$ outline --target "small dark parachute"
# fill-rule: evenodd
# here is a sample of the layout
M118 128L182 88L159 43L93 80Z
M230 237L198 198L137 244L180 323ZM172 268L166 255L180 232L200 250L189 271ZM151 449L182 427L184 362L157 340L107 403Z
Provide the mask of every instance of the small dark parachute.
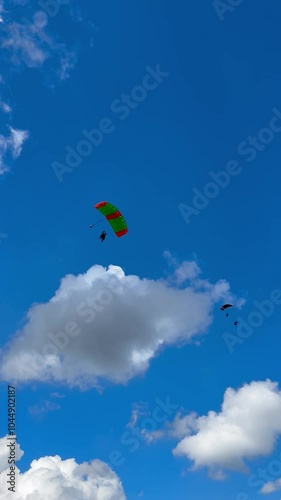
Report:
M229 308L233 308L233 305L231 304L227 304L229 303L225 304L222 306L221 305L221 309L220 307L221 311L224 311ZM225 315L228 316L228 313Z
M233 308L233 305L231 304L223 304L225 305L221 306L221 310L223 311L228 308Z

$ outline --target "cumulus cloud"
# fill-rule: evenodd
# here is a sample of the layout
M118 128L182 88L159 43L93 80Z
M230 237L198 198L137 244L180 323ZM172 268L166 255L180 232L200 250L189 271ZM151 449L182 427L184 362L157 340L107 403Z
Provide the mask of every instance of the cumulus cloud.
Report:
M13 441L9 439L8 440L8 436L4 436L6 437L0 438L0 477L1 479L1 473L7 469L10 465L8 461L10 454L9 448L7 445ZM22 457L24 453L21 449L20 447L21 446L16 443L15 447L15 456L16 460L20 460ZM0 486L2 484L0 478ZM0 488L0 492L2 492L1 488Z
M17 467L16 484L16 491L12 493L8 491L7 484L7 444L6 437L0 440L0 466L2 466L0 476L0 491L2 500L8 500L13 496L14 500L122 500L126 500L125 494L121 483L117 475L103 462L99 460L77 464L74 458L63 460L58 455L54 456L47 456L43 457L38 460L33 460L29 469L22 474ZM23 453L16 458L20 459Z
M216 479L221 479L225 478L224 469L246 472L245 460L268 455L273 451L276 441L281 434L281 393L278 388L278 384L267 379L266 381L254 381L236 390L228 388L225 393L220 413L211 411L206 415L193 420L189 430L190 435L186 436L181 440L173 451L176 456L183 456L193 462L193 470L202 467L207 467L211 476Z
M17 159L20 156L24 142L26 141L29 135L28 131L16 129L9 127L10 131L10 135L5 137L4 135L0 134L0 175L3 174L9 170L9 168L7 165L6 156L10 153L13 159Z
M267 482L262 488L260 492L262 494L268 494L281 490L281 479L277 479L276 481L271 482Z
M214 284L203 282L199 286L195 281L180 289L170 284L169 279L150 280L131 275L126 276L121 268L112 265L107 269L96 264L85 273L77 276L69 275L62 279L59 288L49 302L42 304L34 304L28 312L26 324L23 329L17 332L10 344L1 351L1 361L0 376L2 380L25 382L34 380L47 381L55 380L73 386L97 387L104 379L113 383L125 383L132 378L144 373L148 369L150 362L159 352L160 348L172 345L184 344L205 333L212 321L212 309L229 291L229 285L222 280Z

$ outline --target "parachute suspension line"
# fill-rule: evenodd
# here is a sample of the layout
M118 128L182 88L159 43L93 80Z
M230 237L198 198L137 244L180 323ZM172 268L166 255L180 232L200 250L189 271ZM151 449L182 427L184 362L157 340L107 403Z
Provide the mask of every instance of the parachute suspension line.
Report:
M107 220L104 218L94 224L91 224L92 227L100 223L100 222L104 222Z

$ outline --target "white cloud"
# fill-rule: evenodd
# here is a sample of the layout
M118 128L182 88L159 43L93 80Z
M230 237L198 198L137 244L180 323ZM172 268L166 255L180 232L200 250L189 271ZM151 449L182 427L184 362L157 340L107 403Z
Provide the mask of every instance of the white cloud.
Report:
M10 443L13 443L13 440L8 439L9 436L4 436L6 437L0 438L0 479L1 477L1 473L7 469L11 465L7 462L10 456L10 449L7 445ZM22 457L24 453L21 449L20 447L21 446L16 443L15 447L15 454L16 460L20 460ZM0 480L0 487L1 485L1 478ZM0 493L2 493L1 488L0 489Z
M174 449L174 455L183 456L194 462L193 469L207 467L211 476L217 479L224 479L224 469L246 471L245 460L268 455L273 451L277 439L281 434L281 393L276 382L266 381L254 381L236 390L229 388L225 391L222 407L219 413L210 410L207 416L198 417L192 424L190 431L193 430L195 434L184 437Z
M128 428L133 428L141 417L149 415L150 413L148 404L144 402L139 402L141 403L134 403L129 423L127 425Z
M164 255L173 271L169 278L169 282L178 286L181 286L189 282L191 283L194 290L199 290L203 288L211 294L213 300L218 301L223 297L224 302L232 302L239 310L246 302L244 298L234 298L233 294L230 293L229 285L225 280L221 280L215 285L208 281L210 280L198 278L202 273L201 269L195 261L189 261L179 262L179 260L173 257L169 251L165 251Z
M172 422L165 422L164 429L159 429L155 431L148 431L144 429L142 432L145 438L147 443L153 443L162 439L180 439L189 435L192 429L196 428L196 414L194 413L183 416L180 411L176 416Z
M6 103L4 101L0 101L0 108L1 108L3 112L7 113L11 113L12 112L12 108Z
M54 398L58 398L61 399L65 398L65 395L55 392L53 393L51 393L50 396Z
M6 38L2 43L1 47L8 50L11 55L12 62L17 65L24 64L30 68L39 67L43 64L50 55L50 49L53 43L50 37L45 34L44 29L37 26L31 23L26 25L17 22L13 22L6 25L5 29L6 33Z
M78 59L76 54L74 52L70 53L71 52L67 53L63 56L61 58L59 72L58 70L60 80L65 80L70 77L70 72L76 65Z
M29 135L27 131L21 130L17 130L10 127L11 135L11 146L12 154L14 158L18 158L22 150L22 147L24 143L27 139Z
M25 68L23 67L42 69L45 80L50 87L54 87L59 81L63 81L69 78L71 71L76 66L78 59L78 54L88 46L92 47L94 42L94 34L97 30L96 26L83 14L78 6L73 7L72 3L59 6L59 1L56 6L58 11L71 18L75 25L73 33L77 40L68 48L65 43L58 41L58 36L51 34L49 27L49 15L52 15L52 8L55 5L50 5L51 13L40 10L35 11L28 0L7 0L5 4L6 10L4 8L4 2L0 0L0 22L3 23L2 32L2 39L0 45L3 53L2 60L9 59L9 69L11 69L11 62L15 68ZM24 12L24 17L14 20L18 11L21 16ZM81 24L81 28L77 29L77 23ZM21 6L26 6L23 12ZM15 6L11 8L12 1ZM54 25L50 23L50 29ZM19 6L19 10L15 7Z
M179 285L181 285L187 281L197 278L201 272L200 268L195 261L186 261L180 264L177 259L174 258L169 251L164 251L164 255L167 259L170 265L174 268L174 272L171 277L172 281L173 281Z
M39 417L39 418L43 417L43 415L51 411L55 411L60 409L61 408L58 404L51 401L45 400L39 404L29 407L29 413L35 417Z
M9 500L12 496L14 500L122 500L126 500L122 485L117 475L103 462L99 460L94 460L88 463L77 464L75 459L62 460L58 455L54 456L46 456L37 460L33 460L29 469L22 474L17 467L16 482L16 491L12 493L8 491L7 474L7 446L6 437L0 440L0 465L3 471L0 475L0 484L1 500ZM18 458L19 460L23 454L22 451Z
M77 276L69 275L62 279L59 289L47 304L34 304L28 312L26 325L14 338L2 353L0 376L2 380L25 381L37 380L44 381L56 380L70 385L97 387L105 379L114 383L125 383L132 378L144 373L148 369L150 361L158 354L160 347L186 343L206 332L212 321L212 310L217 301L221 301L227 291L229 294L229 285L223 281L213 284L206 282L202 283L201 287L190 284L181 289L171 286L169 280L156 280L142 279L137 276L126 276L120 267L111 266L107 269L96 264L85 273ZM70 332L67 336L65 332L67 328Z
M7 166L6 157L7 154L10 153L13 159L17 159L20 155L24 143L27 139L29 135L27 131L16 129L9 127L10 131L10 136L6 137L0 134L0 175L8 171L9 167Z
M172 424L169 424L171 437L175 438L180 439L187 436L191 431L191 430L195 428L196 422L196 415L197 414L193 413L188 415L182 416L181 414L177 414Z
M268 494L281 490L281 479L277 479L277 480L272 482L268 482L264 485L260 491L260 493L264 494Z
M70 70L73 69L77 61L76 54L72 51L68 51L64 43L59 43L51 36L47 34L48 16L42 11L37 11L33 16L32 20L26 18L21 20L21 22L9 21L5 23L4 30L5 36L0 47L8 52L11 62L16 66L26 66L29 68L41 68L49 61L55 61L59 69L57 72L61 80L68 79Z

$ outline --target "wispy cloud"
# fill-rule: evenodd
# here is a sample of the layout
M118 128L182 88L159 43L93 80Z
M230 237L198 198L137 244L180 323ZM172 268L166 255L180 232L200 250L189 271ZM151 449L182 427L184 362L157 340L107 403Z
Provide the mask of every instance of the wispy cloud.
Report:
M51 393L51 397L60 399L64 399L65 397L65 395L55 392L53 393Z
M24 141L28 138L28 132L23 130L17 130L10 127L11 135L11 148L13 156L13 158L17 158L20 155Z
M78 60L78 54L83 46L93 47L94 42L93 37L97 30L96 25L90 20L87 17L80 7L64 4L64 10L61 5L57 12L62 9L75 25L81 24L78 30L79 34L75 42L71 47L67 47L56 35L52 34L52 23L53 15L50 19L47 14L49 9L39 10L34 12L24 0L13 0L14 5L18 6L20 10L24 12L24 17L20 19L15 19L15 8L11 13L11 1L5 3L5 10L4 7L4 1L0 0L0 23L2 20L2 33L0 47L3 51L3 60L5 55L11 66L11 62L15 68L22 68L26 67L34 69L44 69L44 74L52 87L56 84L53 79L63 81L68 79ZM24 11L21 8L26 5Z
M65 44L59 42L47 32L48 24L48 16L42 11L36 11L31 20L23 18L19 21L7 18L2 29L3 35L0 47L5 51L9 61L16 67L41 68L45 67L48 62L50 62L50 72L57 74L60 81L69 78L70 70L74 68L77 61L75 51L67 49ZM58 68L54 71L54 65Z
M6 157L10 154L13 159L17 159L20 155L24 143L27 139L29 135L27 131L16 129L9 127L10 131L10 135L5 137L4 135L0 134L0 175L10 170L7 164Z
M128 424L127 423L127 428L133 428L141 417L146 416L150 414L149 408L147 403L143 402L139 402L141 403L135 403L132 405L133 407L131 415L131 418Z
M60 67L58 71L60 81L61 80L65 80L69 78L71 70L75 67L78 59L77 55L73 52L67 52L63 55L62 55L60 63Z
M29 413L34 416L37 417L41 418L45 414L51 411L55 411L60 409L62 407L56 403L46 400L43 401L43 402L37 405L32 405L34 406L29 407Z
M152 443L158 441L162 439L181 439L185 437L191 433L191 430L195 428L196 414L192 413L187 415L183 415L180 411L176 416L172 422L165 422L164 428L153 431L144 431L143 434L145 438L147 443Z
M260 491L261 494L269 494L281 490L281 479L277 479L276 481L268 482L264 485Z
M4 101L0 101L0 107L4 113L10 113L12 112L12 108L5 102Z

